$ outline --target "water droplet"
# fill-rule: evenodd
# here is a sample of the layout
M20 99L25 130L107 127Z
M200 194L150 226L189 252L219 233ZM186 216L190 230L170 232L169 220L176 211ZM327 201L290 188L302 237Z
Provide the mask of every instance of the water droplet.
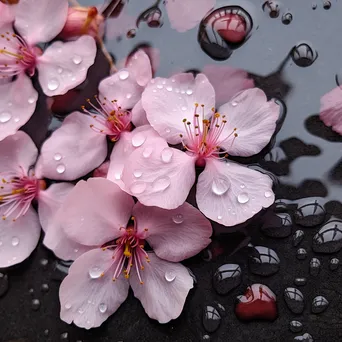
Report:
M267 215L261 227L261 231L267 236L277 238L283 238L287 237L291 234L292 230L292 220L291 216L287 213L269 213L271 214Z
M306 259L307 255L307 251L303 248L299 248L297 251L296 255L297 259L302 260Z
M41 289L42 292L48 292L49 290L49 285L47 284L42 284Z
M187 107L183 106L181 108L182 111L186 111L187 109Z
M206 334L207 335L203 335L202 340L207 342L210 341L210 336Z
M186 92L187 95L189 95L193 94L193 91L190 89L189 88Z
M20 121L20 118L14 118L14 122L16 122L16 123Z
M74 55L73 59L72 59L75 64L78 65L83 61L82 57L78 55Z
M164 148L161 153L161 158L164 163L169 163L171 161L173 154L173 150L171 148L167 147L168 148Z
M67 302L64 307L66 307L64 308L68 310L72 307L71 303Z
M135 147L137 147L142 146L146 139L146 136L144 134L140 133L136 133L132 138L132 145Z
M311 335L307 333L304 334L300 336L296 336L294 339L294 341L308 342L312 342L314 341Z
M297 286L305 286L307 282L307 279L303 277L304 278L298 278L300 277L294 279L294 284Z
M297 66L303 67L307 67L313 64L313 62L317 59L318 55L316 51L312 46L310 43L304 42L300 42L293 48L291 52L291 56L294 62Z
M293 241L293 246L295 246L295 247L299 245L303 239L304 237L304 231L302 230L298 230L293 234L293 238L292 243Z
M129 71L127 70L122 70L119 72L119 76L120 80L126 80L129 76Z
M208 262L211 261L213 256L211 250L208 248L204 249L201 253L201 257L204 261Z
M224 264L218 268L214 274L213 279L213 286L217 293L222 295L227 294L241 284L241 267L237 264Z
M256 246L252 248L251 255L249 256L248 263L249 268L252 273L263 276L269 276L279 271L280 265L280 260L276 252L272 249L266 247L260 246Z
M313 300L311 308L312 312L316 314L321 313L326 310L329 304L328 300L325 297L321 296L316 296Z
M58 74L62 74L63 70L61 67L58 67L57 70Z
M101 313L105 313L107 310L107 305L105 303L101 303L99 306L99 310Z
M69 337L68 333L66 331L64 334L63 332L60 336L60 339L63 341L68 341Z
M222 215L218 215L217 219L218 217L218 220L220 220L222 219Z
M334 270L338 269L340 261L338 261L340 260L336 258L332 258L330 261L330 262L329 266L330 270Z
M9 121L12 117L11 113L7 111L3 111L5 112L0 113L0 121L1 123L5 123Z
M58 161L62 159L62 155L60 153L56 153L54 156L54 160Z
M236 101L232 101L231 104L234 108L235 107L238 105L238 102Z
M165 278L167 282L173 282L175 280L176 276L176 274L175 273L171 271L167 271L165 274Z
M163 89L163 85L162 84L158 84L157 87L159 89Z
M214 178L212 184L212 189L213 193L220 196L223 195L229 190L230 186L230 181L227 177L223 176L222 176Z
M289 25L292 21L293 17L291 13L285 13L282 17L282 23L286 25Z
M44 330L44 335L47 336L49 335L49 330L47 329Z
M171 92L173 90L172 86L167 86L166 89L167 91Z
M147 184L146 183L141 181L138 181L134 183L130 186L130 191L131 191L133 195L138 195L144 192L146 188Z
M167 176L165 177L161 177L156 179L153 183L153 187L154 191L163 191L167 189L170 186L171 182L170 178Z
M56 90L59 86L59 81L57 79L53 78L49 80L48 83L48 89L52 91Z
M34 289L32 288L29 289L29 294L32 295L34 294Z
M82 308L79 308L78 311L79 314L82 314L86 311Z
M342 220L332 219L323 226L318 232L318 233L314 235L313 240L312 249L313 247L314 252L323 253L329 254L338 252L342 247Z
M323 200L319 198L306 198L299 200L297 208L294 212L294 220L296 224L307 227L310 227L322 224L325 220L326 214L324 207Z
M59 164L56 168L57 173L61 174L65 172L66 168L64 164Z
M135 170L133 173L133 175L137 178L141 177L143 173L142 172L141 170Z
M317 4L315 3L312 4L312 8L314 11L317 7Z
M239 203L244 204L248 202L249 200L249 195L246 193L242 193L238 195L237 199Z
M32 96L28 98L28 103L30 104L34 104L32 103L36 102L37 98L36 96Z
M33 299L31 303L31 306L32 310L36 311L39 310L40 306L40 301L37 299Z
M40 260L40 264L43 268L47 268L46 267L48 264L48 259L44 259L46 258Z
M264 195L266 198L270 198L273 194L273 192L271 191L266 191Z
M304 297L301 291L297 289L292 287L289 287L285 289L284 294L284 298L286 303L288 307L293 313L298 314L302 313L304 309Z
M291 320L289 327L290 327L290 331L294 332L295 333L301 332L303 328L303 324L301 322L293 320L292 322Z
M101 268L97 266L93 266L91 269L90 267L89 274L92 279L96 279L100 278L103 272Z
M331 8L331 2L329 1L324 1L323 6L324 9L327 10Z
M128 39L129 38L134 38L136 34L136 30L134 29L132 29L128 31L126 35Z
M264 4L262 6L263 11L268 13L271 18L276 18L279 16L280 10L280 5L276 1L272 1L271 0L264 2Z
M204 328L207 332L211 333L217 330L219 326L221 321L221 317L218 311L215 307L208 305L209 306L205 306L203 313L203 320L202 318Z
M4 296L7 292L9 288L9 286L8 275L6 274L0 273L0 297Z
M116 180L120 180L121 178L121 173L119 172L115 172L114 176Z
M13 237L12 240L12 246L18 246L20 241L18 237Z
M241 189L245 189L243 188L247 187L243 184L241 184L240 187Z
M175 215L174 215L172 219L174 223L179 224L183 223L184 219L183 215L181 214L177 214Z
M147 158L152 154L153 150L151 147L147 147L149 148L145 148L143 152L143 157L146 158Z
M309 266L309 270L311 275L313 276L317 276L319 273L321 268L321 264L320 260L316 258L312 258L310 261Z

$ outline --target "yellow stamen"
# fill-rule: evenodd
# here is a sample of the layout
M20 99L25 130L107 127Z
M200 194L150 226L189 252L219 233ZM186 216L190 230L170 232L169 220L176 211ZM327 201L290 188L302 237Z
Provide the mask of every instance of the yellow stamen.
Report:
M131 257L132 253L131 255L130 247L130 243L128 242L126 242L125 245L124 255L128 258Z
M0 53L3 54L15 57L21 60L25 59L24 58L23 56L15 53L10 52L5 49L0 49ZM7 40L9 40L8 38Z

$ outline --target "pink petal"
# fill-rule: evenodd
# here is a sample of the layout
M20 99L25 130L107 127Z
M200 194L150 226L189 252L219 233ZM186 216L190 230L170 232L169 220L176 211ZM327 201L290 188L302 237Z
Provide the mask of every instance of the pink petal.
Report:
M1 12L0 21L0 26L3 25L1 24L10 23L14 21L14 17L15 11L13 10L17 7L13 5L11 6L1 3L0 4L0 14ZM2 30L2 27L1 28Z
M28 258L37 245L40 235L40 227L38 217L33 208L29 208L25 215L18 218L15 222L9 219L5 220L2 220L0 227L0 268L7 267L17 264Z
M60 318L69 324L73 322L79 327L88 329L99 326L111 315L117 310L127 297L129 288L129 282L122 276L113 283L112 278L116 264L112 265L112 252L108 250L95 249L84 254L77 259L70 267L68 276L64 279L60 287L59 295L61 306ZM91 278L100 273L96 270L106 271L103 277Z
M132 269L131 276L129 281L134 293L135 297L139 299L149 317L157 320L161 323L166 323L173 319L176 319L182 312L186 298L190 289L193 288L193 279L186 268L182 265L178 263L173 263L160 259L153 253L149 253L150 263L146 263L145 269L140 271L144 284L140 284L135 268Z
M239 92L246 89L253 88L254 86L254 81L248 77L248 73L241 69L236 69L227 65L205 65L202 71L205 74L215 90L216 100L216 108L223 104L231 100L231 98Z
M263 208L267 208L273 203L275 198L272 189L272 180L267 175L230 161L228 162L211 159L207 161L204 171L200 175L198 179L197 186L196 200L199 210L206 216L214 221L226 226L233 226L246 221L257 213Z
M332 90L323 96L320 101L321 102L320 113L320 118L326 126L331 127L336 132L342 135L342 91L340 87L337 87Z
M63 215L61 218L61 223L68 237L79 243L90 246L97 245L101 245L109 241L113 240L121 235L120 228L125 227L129 221L134 203L133 198L124 192L114 183L104 178L90 178L86 181L80 181L69 194L65 200L60 210Z
M185 203L176 209L171 210L167 210L156 207L146 207L138 202L133 209L133 215L136 219L138 231L142 231L147 228L146 239L158 257L173 262L178 262L191 257L195 255L208 246L211 241L210 237L212 234L212 228L210 223L200 211L188 203Z
M132 132L125 132L121 133L119 141L115 143L110 159L110 163L108 171L107 178L117 184L120 188L129 193L121 179L124 166L130 156L136 149L141 148L145 148L145 145L152 145L156 142L160 142L160 138L157 132L150 126L142 126L137 128ZM132 137L138 133L143 134L146 139L142 147L140 146L133 146L132 141ZM164 141L164 145L167 146L167 145Z
M132 72L136 79L136 82L141 86L146 86L148 82L152 79L152 71L151 64L150 60L148 56L143 50L139 49L138 51L133 54L133 55L128 57L126 64L127 69L131 72Z
M192 120L194 115L195 103L204 104L204 117L207 118L212 115L212 108L215 107L215 91L204 74L198 74L195 79L191 73L179 74L168 79L160 78L154 79L146 88L142 96L142 104L147 116L148 120L156 131L171 144L177 144L181 142L180 134L184 134L185 130L183 119Z
M43 0L45 1L37 0L20 0L20 1L16 8L15 28L19 33L30 45L34 45L36 43L45 43L50 41L58 35L58 34L63 28L67 18L68 8L68 0Z
M171 26L171 27L179 32L184 32L193 28L199 23L208 12L215 6L216 0L186 0L188 1L180 0L168 0L166 3L166 7Z
M60 42L56 42L49 46L42 55L37 60L37 68L39 72L39 81L43 91L48 96L52 96L61 95L81 84L85 80L89 68L94 62L96 54L96 44L94 38L88 35L84 35L74 41L64 43Z
M227 116L227 122L224 130L222 134L222 138L227 138L225 142L219 144L226 149L230 155L249 156L259 153L269 142L276 128L276 122L279 116L279 106L273 101L268 101L262 89L254 88L243 91L238 94L229 102L219 108L219 113ZM232 138L227 137L233 132L234 128L237 128L236 132L238 136L232 144Z
M35 145L29 136L25 132L19 131L13 135L9 136L0 142L0 172L17 171L20 173L23 171L28 173L28 169L35 163L38 153L38 151Z
M0 91L1 95L0 100L0 141L6 137L13 134L30 119L35 110L38 97L38 94L32 85L31 81L25 73L20 73L15 81L5 84L0 84Z
M97 168L95 169L93 173L93 177L98 177L107 178L108 171L109 169L110 161L106 161Z
M74 112L66 117L62 125L46 140L41 149L41 153L37 163L36 169L37 175L56 180L73 180L83 176L93 170L105 160L107 153L107 146L106 135L96 132L90 128L90 124L93 124L93 119L88 115L78 112Z
M131 113L132 115L131 121L136 127L145 125L149 125L149 122L146 117L146 113L143 107L142 106L142 101L140 100L133 108Z
M122 181L131 194L138 198L141 203L148 206L156 206L166 209L174 209L184 203L195 180L195 161L196 157L191 157L185 153L176 149L168 147L163 138L154 138L154 144L142 144L144 148L140 148L131 153L124 166L122 177ZM139 141L143 141L145 137L142 133L138 133L132 137L132 143Z

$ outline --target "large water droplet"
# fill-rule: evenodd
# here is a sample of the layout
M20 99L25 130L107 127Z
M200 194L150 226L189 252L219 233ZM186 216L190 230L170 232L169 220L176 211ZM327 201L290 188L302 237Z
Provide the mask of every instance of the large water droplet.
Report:
M161 153L161 158L164 163L169 163L171 161L173 154L173 150L171 148L167 147L168 148L164 148Z
M292 287L289 287L285 289L284 294L284 298L286 303L288 307L293 313L298 314L302 313L304 309L304 297L301 291L297 289Z
M36 311L39 310L40 306L40 302L39 299L33 299L31 303L31 306L32 310Z
M13 237L12 240L12 246L18 246L20 241L18 237Z
M293 244L295 247L299 245L303 239L304 237L304 231L302 230L298 230L293 234L293 238L292 240Z
M279 3L277 3L277 1L268 0L267 2L266 0L262 6L263 11L268 13L271 18L277 18L279 15L280 11L279 7L280 7Z
M218 268L214 274L213 279L213 284L214 288L218 294L227 294L241 284L241 267L237 264L224 264Z
M291 56L295 64L301 67L307 67L313 64L313 63L317 58L317 54L316 50L312 47L310 43L304 42L300 42L293 48L291 52Z
M316 258L312 258L310 261L309 266L309 270L311 275L313 276L317 276L319 273L321 268L321 264L320 260Z
M5 112L0 113L0 121L1 123L5 123L9 121L12 117L11 113L7 111L3 111Z
M137 147L142 146L146 139L146 136L144 134L140 133L136 133L132 138L132 145L135 147Z
M294 213L294 220L296 224L307 227L310 227L322 224L325 220L326 212L324 208L323 199L319 198L314 198L306 198L299 200L297 208Z
M83 58L82 60L82 57L78 55L74 55L73 59L72 59L75 64L78 65L82 62Z
M282 23L286 25L289 25L292 21L293 17L291 13L287 12L289 13L285 13L282 17Z
M332 258L330 261L330 262L329 266L330 270L334 270L338 269L340 262L338 258Z
M303 324L301 322L293 320L293 321L290 322L290 330L295 333L301 332L303 328Z
M6 274L0 273L0 297L4 296L7 292L9 288L9 286L8 275Z
M307 282L307 279L304 277L299 277L294 279L294 284L297 286L305 286Z
M53 78L49 80L48 83L48 89L52 91L56 90L59 86L59 81L57 79Z
M142 176L143 172L140 170L134 170L133 174L136 178L140 178Z
M163 191L167 189L170 186L171 182L170 178L167 176L165 177L161 177L157 179L153 182L153 189L156 191Z
M299 248L297 251L296 255L297 259L302 260L306 259L307 255L307 253L306 249L303 248Z
M248 202L249 200L249 196L248 194L244 192L244 193L239 194L237 198L238 202L242 204L244 204Z
M297 341L306 342L314 342L314 341L311 335L307 333L304 333L304 334L300 336L296 336L294 339L295 342Z
M131 191L133 195L138 195L144 192L146 188L147 184L146 183L141 181L138 181L134 183L130 186L130 191Z
M59 164L56 168L57 173L61 174L65 172L66 168L64 164Z
M223 176L221 176L214 179L212 183L212 190L214 193L215 194L220 196L224 194L229 190L230 186L230 181L227 177Z
M101 313L105 313L107 310L107 305L105 303L101 303L100 305L99 303L99 310Z
M66 307L64 308L68 310L72 307L71 303L69 303L67 302L64 307Z
M153 150L151 147L148 147L144 149L143 153L143 157L146 158L147 158L152 154Z
M179 224L183 223L184 219L183 215L181 214L177 214L175 215L174 215L172 219L174 223Z
M176 274L175 273L171 271L167 271L165 274L165 278L167 282L173 282L175 280L176 276Z
M219 326L221 321L221 317L218 311L215 307L211 306L207 305L209 306L205 306L203 313L203 325L206 331L210 333L211 333L217 330Z
M125 70L123 70L119 72L119 78L122 80L126 80L129 76L129 71Z
M316 314L321 313L326 310L329 304L328 300L325 297L321 296L316 296L313 300L311 308L312 312Z
M272 249L266 247L260 246L256 246L252 248L251 256L250 254L248 263L250 271L255 274L263 276L269 276L279 271L280 265L280 260L276 252Z
M291 216L287 213L270 213L266 217L261 228L261 230L265 235L276 238L284 238L290 235L292 231L292 220Z
M62 159L62 155L60 153L56 153L54 156L54 160L58 161Z
M92 279L96 279L100 277L101 277L101 276L103 272L101 268L97 266L93 266L91 269L90 267L89 274Z
M338 252L342 247L342 220L333 219L325 224L318 232L313 238L313 242L312 247L315 252L322 253L326 253L328 254Z
M324 0L323 7L326 11L327 10L331 8L331 2L327 0L325 2Z

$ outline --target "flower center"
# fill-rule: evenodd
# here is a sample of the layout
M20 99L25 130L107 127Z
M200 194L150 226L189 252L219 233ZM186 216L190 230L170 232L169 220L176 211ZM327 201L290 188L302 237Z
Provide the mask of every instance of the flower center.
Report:
M123 273L125 278L128 279L129 278L132 267L135 267L140 283L143 284L143 282L140 271L144 271L144 262L150 262L150 260L147 253L144 249L145 243L145 235L148 230L146 227L143 232L138 233L136 229L136 222L134 217L131 217L134 223L134 227L130 226L127 228L119 228L125 230L124 234L119 238L115 242L115 244L103 246L102 250L113 249L113 253L112 257L113 261L109 268L116 262L116 267L112 279L114 282ZM106 271L101 272L101 276L105 276L104 275Z
M44 180L38 180L33 174L28 176L24 175L20 176L11 172L6 174L1 172L2 180L1 178L0 195L0 208L4 210L2 215L2 219L5 220L10 216L12 216L14 221L26 213L30 206L32 201L38 196L39 191L46 188L46 184Z
M183 139L182 143L184 148L189 152L197 155L196 166L204 166L207 158L223 159L228 157L228 151L221 148L220 144L226 140L233 136L231 145L238 136L236 127L227 137L223 137L224 128L227 122L226 116L218 113L212 107L213 115L210 120L204 118L204 105L201 105L202 111L202 119L198 111L199 106L196 102L194 111L193 120L191 121L185 118L183 119L186 135L180 134Z
M0 47L3 46L0 50L0 58L1 62L0 69L0 75L3 77L12 77L26 70L30 76L34 75L36 63L36 57L40 52L39 48L34 47L30 47L25 41L25 40L18 35L14 33L7 32L0 35ZM1 41L3 44L2 46Z
M90 99L87 99L87 101L92 108L93 112L92 112L84 107L86 106L82 106L82 110L93 118L95 123L89 126L96 132L108 135L112 141L117 141L123 131L130 131L132 126L130 121L131 117L131 113L128 111L123 109L118 105L117 100L108 101L105 97L101 102L98 98L98 96L94 96L99 106L99 108L91 103Z

